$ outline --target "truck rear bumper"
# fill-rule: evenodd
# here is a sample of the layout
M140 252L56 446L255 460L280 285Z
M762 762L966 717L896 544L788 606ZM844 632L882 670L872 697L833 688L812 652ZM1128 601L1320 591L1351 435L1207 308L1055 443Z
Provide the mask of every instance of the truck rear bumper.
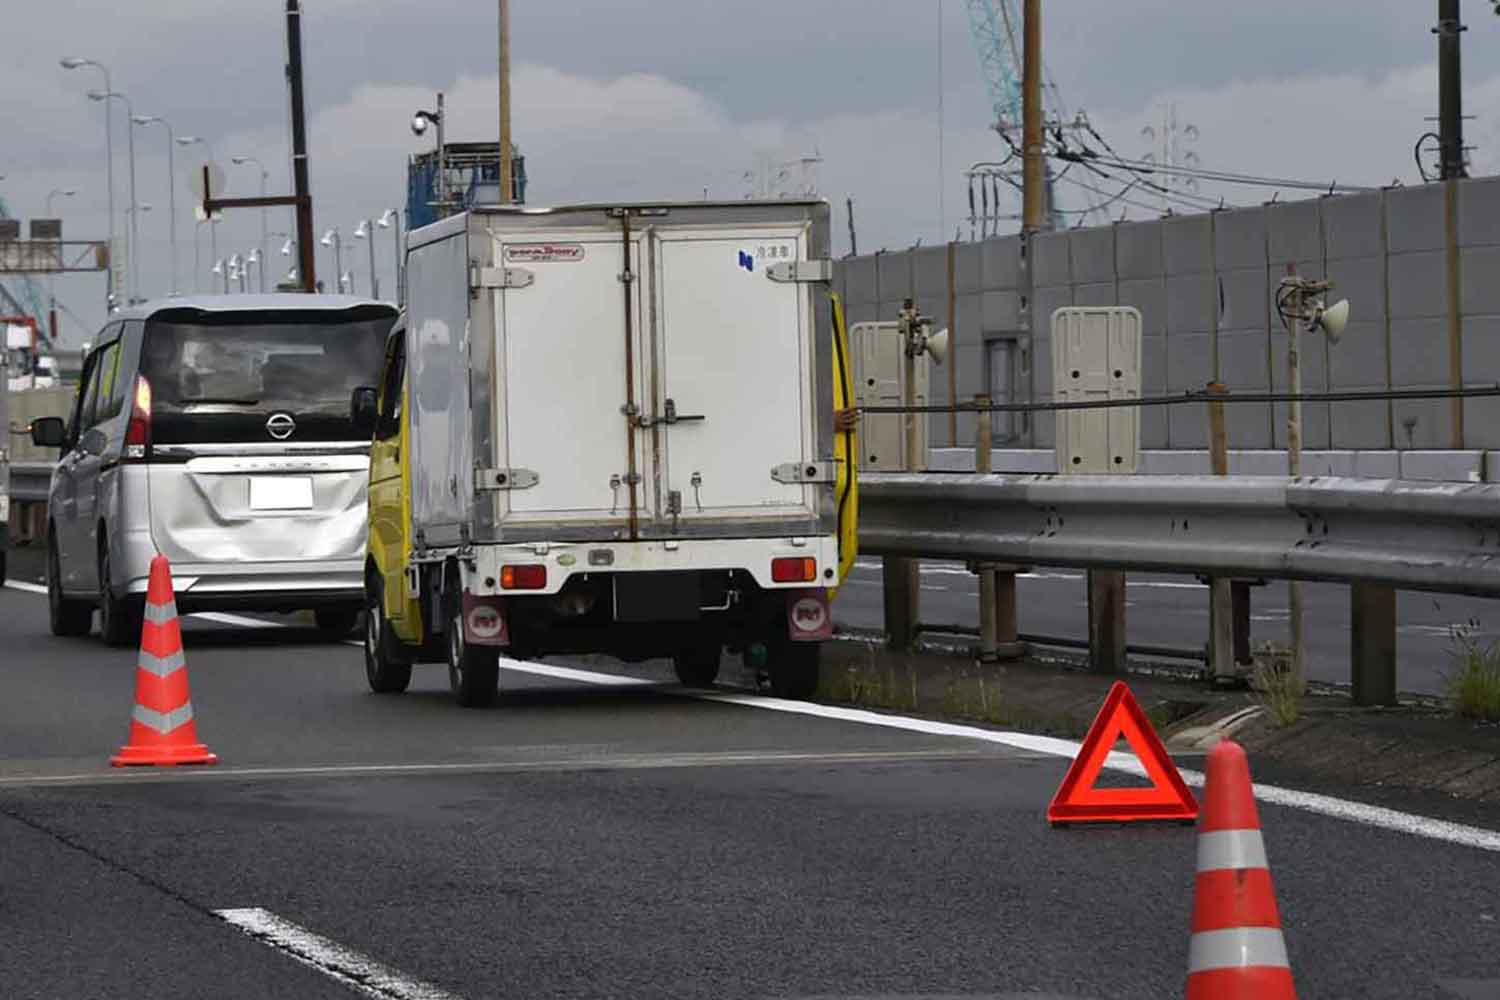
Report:
M748 539L708 539L598 543L532 543L475 546L472 567L466 575L466 590L475 595L542 596L558 593L574 575L594 573L626 574L681 571L741 571L750 575L762 590L797 590L811 587L830 588L838 586L838 543L834 535L808 538ZM777 582L772 575L772 560L786 558L812 559L815 563L814 578ZM504 567L545 566L545 584L521 589L505 588Z

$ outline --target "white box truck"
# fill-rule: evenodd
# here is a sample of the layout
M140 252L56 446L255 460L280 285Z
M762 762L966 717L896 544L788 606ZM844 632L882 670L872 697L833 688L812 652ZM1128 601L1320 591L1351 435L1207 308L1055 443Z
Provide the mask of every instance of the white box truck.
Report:
M784 696L804 697L816 688L819 644L833 633L828 597L853 557L854 482L846 461L852 434L835 430L834 408L850 404L849 362L837 300L830 294L829 210L822 202L475 208L410 233L406 262L407 312L391 338L383 387L354 393L355 416L373 429L367 666L375 690L404 690L412 660L445 659L460 702L479 705L494 699L499 651L518 658L597 652L632 661L669 656L684 683L712 683L725 650L738 651Z

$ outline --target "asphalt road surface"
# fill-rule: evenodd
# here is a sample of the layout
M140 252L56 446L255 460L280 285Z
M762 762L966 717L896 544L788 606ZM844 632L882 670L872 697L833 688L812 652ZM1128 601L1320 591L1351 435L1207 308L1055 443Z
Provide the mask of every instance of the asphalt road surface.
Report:
M1480 643L1500 641L1500 601L1452 595L1397 592L1398 685L1401 691L1432 696L1442 694L1445 673L1451 670L1454 629L1470 629ZM1138 573L1127 577L1127 642L1203 654L1208 636L1208 587L1191 578ZM1087 638L1087 595L1084 571L1049 569L1024 574L1017 584L1018 622L1023 633L1080 640ZM1303 584L1308 676L1313 680L1339 684L1350 683L1349 587L1331 584ZM959 563L923 563L920 622L978 629L978 580ZM874 629L883 627L880 560L861 559L835 604L835 617L841 624ZM1289 640L1287 584L1273 582L1251 589L1251 642Z
M40 594L0 588L0 666L8 695L0 705L0 979L5 997L777 997L1152 998L1182 995L1192 897L1195 831L1175 826L1053 831L1043 812L1068 763L1042 740L729 693L700 695L663 683L660 670L578 661L507 667L500 706L472 712L453 705L441 668L421 668L406 696L368 694L357 648L302 630L187 619L187 654L200 737L223 758L218 767L112 772L104 762L126 734L135 656L88 639L51 638ZM1403 833L1369 808L1274 805L1263 799L1262 821L1302 998L1472 998L1500 996L1500 898L1495 894L1500 817L1481 815L1458 828L1416 818Z

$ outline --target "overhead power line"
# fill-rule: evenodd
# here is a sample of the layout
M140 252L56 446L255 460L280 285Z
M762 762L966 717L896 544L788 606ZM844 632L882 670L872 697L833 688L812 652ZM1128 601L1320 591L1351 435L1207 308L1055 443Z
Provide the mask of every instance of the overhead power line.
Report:
M1319 191L1333 193L1359 193L1380 190L1376 187L1340 184L1336 181L1324 182L1314 180L1260 176L1200 167L1164 164L1118 156L1106 156L1091 150L1078 151L1061 150L1054 154L1060 158L1107 163L1136 173L1186 176L1220 182L1278 188Z

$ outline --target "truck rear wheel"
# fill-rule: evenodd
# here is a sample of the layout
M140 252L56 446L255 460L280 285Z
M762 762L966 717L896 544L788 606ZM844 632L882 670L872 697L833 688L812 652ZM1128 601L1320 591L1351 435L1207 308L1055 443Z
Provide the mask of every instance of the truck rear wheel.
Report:
M809 700L817 691L819 679L821 643L798 643L782 640L770 646L767 668L772 694L779 698L798 700Z
M467 643L464 632L461 593L455 582L445 592L445 635L450 686L461 706L468 707L486 707L494 703L498 695L499 653L495 648L473 646Z
M372 574L366 583L366 620L364 642L365 671L370 689L376 693L386 694L403 693L409 686L412 669L411 657L391 630L383 609L383 585L378 575Z
M713 685L719 673L723 649L720 642L703 643L685 650L673 656L674 671L679 680L683 685L691 687L709 687Z

